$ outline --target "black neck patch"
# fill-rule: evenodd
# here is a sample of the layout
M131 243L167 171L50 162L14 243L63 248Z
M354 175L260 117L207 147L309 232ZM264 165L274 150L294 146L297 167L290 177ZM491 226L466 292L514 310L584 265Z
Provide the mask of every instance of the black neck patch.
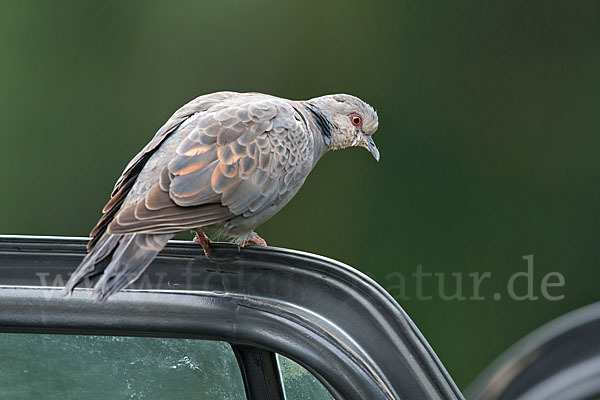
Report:
M316 123L320 130L326 144L329 145L333 128L333 124L324 114L321 109L314 105L307 102L307 109L310 111L314 118Z

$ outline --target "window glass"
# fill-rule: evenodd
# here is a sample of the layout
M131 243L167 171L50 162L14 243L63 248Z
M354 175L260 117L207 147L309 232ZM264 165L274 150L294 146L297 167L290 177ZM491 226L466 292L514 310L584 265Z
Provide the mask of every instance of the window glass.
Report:
M281 355L277 355L284 386L285 395L287 400L335 400L325 387L313 375L300 365L289 359Z
M225 342L176 339L26 334L0 334L0 399L79 399L83 400L128 399L183 399L187 398L212 400L233 399L245 399L243 384L237 361L229 345Z

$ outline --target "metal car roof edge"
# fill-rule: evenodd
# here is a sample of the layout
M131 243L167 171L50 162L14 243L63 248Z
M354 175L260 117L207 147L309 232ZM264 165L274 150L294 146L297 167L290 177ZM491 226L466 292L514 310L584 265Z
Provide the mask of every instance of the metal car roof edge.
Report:
M540 356L544 348L554 347L553 343L560 341L564 338L571 341L576 332L584 329L593 324L597 325L600 321L600 301L585 306L558 317L537 328L512 345L500 355L476 377L465 391L467 399L489 399L496 398L528 364Z
M278 263L282 258L292 264L296 261L301 260L303 269L307 270L311 268L318 272L323 271L334 275L340 280L369 297L371 302L385 309L386 314L393 314L395 320L403 326L401 330L402 340L407 347L410 354L404 354L408 358L412 358L421 376L415 379L421 380L418 384L423 385L426 381L432 398L462 398L460 391L418 329L403 310L387 292L368 276L341 262L325 257L294 250L275 248L259 248L247 247L240 253L239 258L246 259L257 257L270 260ZM0 251L10 251L17 252L21 250L30 251L56 249L75 246L67 251L75 250L76 254L83 253L88 238L68 237L6 235L0 237ZM190 256L195 249L189 242L179 241L171 241L163 253L164 256L175 255ZM216 248L225 253L231 252L231 246L216 244ZM126 294L122 294L115 297L126 297L131 298ZM321 371L310 371L318 375ZM301 359L295 359L304 365ZM390 386L394 386L394 382L389 382ZM150 290L158 294L162 292ZM291 354L293 359L296 354Z

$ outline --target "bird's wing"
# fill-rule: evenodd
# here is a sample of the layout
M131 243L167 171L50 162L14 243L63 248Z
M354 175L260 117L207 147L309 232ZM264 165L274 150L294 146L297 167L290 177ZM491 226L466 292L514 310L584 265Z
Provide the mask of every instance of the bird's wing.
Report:
M162 127L158 131L152 139L129 163L126 167L115 185L111 194L111 198L103 209L103 215L90 234L92 238L88 244L88 250L92 249L98 240L106 230L108 225L114 218L145 164L164 140L194 114L205 111L216 104L238 94L234 92L219 92L201 96L191 101L176 111Z
M138 232L157 233L170 233L226 221L236 215L250 216L259 213L278 201L282 196L303 182L308 172L307 162L310 158L312 139L301 116L288 102L273 98L262 98L253 102L245 102L206 112L195 122L184 126L191 131L177 148L177 155L162 172L160 182L152 187L144 199L120 212L109 226L109 232L117 234Z

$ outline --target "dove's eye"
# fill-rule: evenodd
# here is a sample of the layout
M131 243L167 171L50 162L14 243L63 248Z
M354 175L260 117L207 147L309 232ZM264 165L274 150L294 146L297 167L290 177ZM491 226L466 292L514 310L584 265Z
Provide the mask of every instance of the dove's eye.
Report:
M356 114L351 114L350 117L351 121L354 126L360 126L362 123L362 119L360 115Z

